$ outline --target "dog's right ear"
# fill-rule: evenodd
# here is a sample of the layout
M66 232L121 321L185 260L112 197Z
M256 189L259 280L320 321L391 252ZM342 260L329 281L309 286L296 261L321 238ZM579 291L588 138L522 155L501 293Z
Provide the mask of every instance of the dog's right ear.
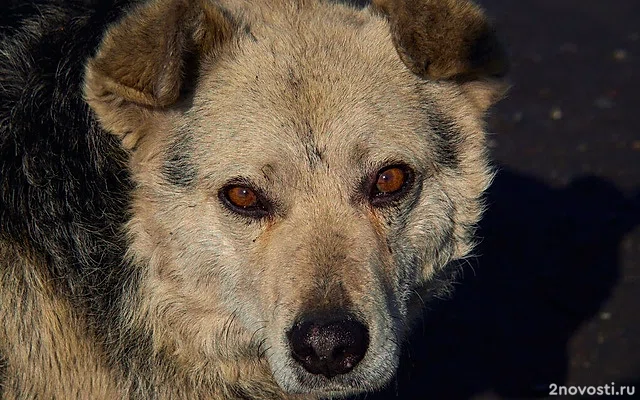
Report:
M471 97L481 110L486 109L504 93L506 86L502 80L508 71L509 65L507 55L494 30L481 8L469 0L373 0L373 9L388 17L394 43L400 57L407 67L415 74L429 80L446 80L458 82Z
M145 122L153 112L173 104L177 101L184 83L185 63L194 57L208 57L220 50L234 35L236 24L209 0L152 0L129 12L125 18L109 28L95 56L88 61L85 77L85 99L95 112L104 128L120 137L125 148L133 148L144 132Z

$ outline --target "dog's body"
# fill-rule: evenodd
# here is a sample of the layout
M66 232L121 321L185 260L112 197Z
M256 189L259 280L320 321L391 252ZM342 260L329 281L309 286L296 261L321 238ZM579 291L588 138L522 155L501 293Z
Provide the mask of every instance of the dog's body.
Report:
M133 6L119 0L87 8L72 1L15 6L0 16L0 285L0 389L4 399L49 398L263 399L337 397L379 388L393 376L407 327L419 309L417 292L431 293L437 276L449 262L465 257L471 249L473 229L481 214L481 197L491 178L485 153L482 116L502 87L493 79L504 71L503 56L480 10L463 0L399 2L379 1L365 9L323 1L156 0Z

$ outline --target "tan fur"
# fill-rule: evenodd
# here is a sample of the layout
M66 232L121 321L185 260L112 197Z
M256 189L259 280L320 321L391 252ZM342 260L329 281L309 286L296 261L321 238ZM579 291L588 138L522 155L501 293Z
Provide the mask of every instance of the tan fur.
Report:
M0 347L0 353L9 353L8 374L29 364L29 378L44 398L118 398L124 396L165 399L221 398L296 399L346 395L378 389L391 379L397 367L401 343L416 311L416 292L429 289L434 275L452 261L466 257L473 247L473 228L482 214L482 194L491 181L482 116L503 90L495 79L503 63L492 54L487 64L477 65L467 59L468 45L490 28L480 10L465 0L376 1L376 8L359 9L324 1L154 0L137 8L108 31L96 56L88 61L84 95L105 129L119 137L130 152L129 167L136 185L131 206L132 217L126 227L131 243L128 259L143 278L126 311L124 331L148 333L153 342L152 360L132 360L133 366L149 361L149 387L134 390L136 375L121 376L105 367L99 346L81 334L82 323L71 305L56 297L42 277L27 275L32 269L23 256L6 268L0 300L11 306L0 311L18 309L15 288L24 291L32 302L14 318L0 313L5 337L24 337L24 346L42 345L37 358ZM284 335L301 313L344 308L368 323L371 341L367 355L351 373L331 380L303 372L292 359ZM361 182L384 166L399 162L411 165L417 177L409 199L390 210L373 207L362 192ZM230 180L240 177L252 181L278 205L276 214L253 222L235 214L221 203L218 193ZM165 171L170 151L179 151L192 172L181 186L168 182ZM20 326L23 317L39 326L37 335ZM12 259L9 247L0 248L2 261ZM60 365L49 374L46 363L53 359ZM8 383L8 398L21 398ZM190 64L186 56L196 54L197 64ZM6 284L19 275L19 284Z
M5 400L32 398L30 394L14 388L29 388L31 393L38 393L37 398L84 399L90 394L92 399L110 399L123 397L126 392L117 383L122 380L106 367L99 347L85 334L86 324L74 311L70 304L56 295L51 280L37 272L42 261L27 256L22 252L17 252L6 243L0 242L0 322L0 338L13 338L12 342L0 342L0 354L7 355L7 370L2 395Z

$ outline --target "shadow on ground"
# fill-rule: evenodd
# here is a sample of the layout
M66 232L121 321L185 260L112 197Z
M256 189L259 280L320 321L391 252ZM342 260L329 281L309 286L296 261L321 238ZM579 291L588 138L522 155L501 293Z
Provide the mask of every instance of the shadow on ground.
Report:
M374 400L394 398L409 399L462 399L489 392L508 398L545 397L548 393L550 383L563 384L568 371L567 342L577 328L596 313L610 294L619 277L618 247L622 236L640 222L639 199L627 199L613 185L602 179L590 177L581 178L560 189L555 189L533 178L504 169L498 175L489 193L490 207L481 226L480 235L483 240L477 251L480 256L468 265L452 299L438 301L430 305L423 322L418 324L405 353L397 378L385 392L365 397Z

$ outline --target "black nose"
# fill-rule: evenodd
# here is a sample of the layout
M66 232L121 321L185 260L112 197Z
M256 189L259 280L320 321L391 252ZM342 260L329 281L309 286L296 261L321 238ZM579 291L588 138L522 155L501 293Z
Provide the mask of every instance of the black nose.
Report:
M293 358L298 362L309 372L315 374L321 374L329 378L350 372L363 358L369 345L369 336L368 329L356 319L348 315L341 313L308 316L300 320L288 333L288 337L292 351Z

